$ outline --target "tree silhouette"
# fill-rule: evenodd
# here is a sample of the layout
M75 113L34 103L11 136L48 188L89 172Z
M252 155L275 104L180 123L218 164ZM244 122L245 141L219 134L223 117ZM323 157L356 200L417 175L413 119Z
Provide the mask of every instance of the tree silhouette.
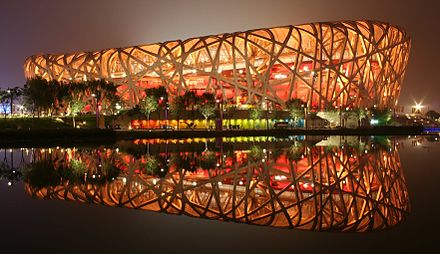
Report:
M36 109L38 117L40 117L41 111L49 109L53 105L54 97L54 93L52 92L52 88L49 84L48 81L40 77L37 77L32 79L28 79L26 82L23 94L24 94L26 103L32 106L32 113L34 117Z
M183 96L176 96L171 102L170 107L170 111L174 117L175 116L177 119L177 129L180 129L180 120L181 116L185 111L185 104Z

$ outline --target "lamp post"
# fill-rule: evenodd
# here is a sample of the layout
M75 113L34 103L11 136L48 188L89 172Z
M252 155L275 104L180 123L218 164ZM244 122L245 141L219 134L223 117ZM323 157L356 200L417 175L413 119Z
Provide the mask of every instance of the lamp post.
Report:
M269 99L266 98L268 97L265 97L266 101L265 100L266 112L266 129L268 130L270 129L269 122L269 115L273 112L271 111L272 109L269 105L269 101L270 103Z
M167 132L168 126L168 115L169 105L167 96L161 96L158 101L158 105L161 106L163 106L165 122L165 125L160 126L163 127L164 127ZM160 117L160 112L159 115Z
M96 99L96 111L95 109L96 113L96 128L100 129L99 128L99 96L100 98L99 93L98 91L95 95L95 93L92 94L92 97Z
M222 131L223 125L223 105L222 100L218 99L217 98L216 102L218 106L220 119L220 123L219 130Z
M167 100L165 103L165 111L166 127L166 131L168 128L169 124L168 120L168 116L169 104Z

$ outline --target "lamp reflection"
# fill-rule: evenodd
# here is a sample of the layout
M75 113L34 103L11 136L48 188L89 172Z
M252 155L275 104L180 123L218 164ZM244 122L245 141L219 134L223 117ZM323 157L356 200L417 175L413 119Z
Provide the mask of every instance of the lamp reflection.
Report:
M410 208L407 190L396 146L367 143L339 146L313 145L300 141L291 141L269 146L265 143L247 144L246 150L223 145L212 150L209 146L195 148L194 144L187 146L178 143L164 149L152 144L137 143L116 149L102 148L90 150L56 149L50 153L36 150L35 159L25 172L25 188L28 195L35 198L64 200L161 212L171 214L181 214L193 217L236 222L257 225L318 231L354 231L359 232L381 230L393 227L404 220ZM38 173L42 169L50 172ZM45 175L44 180L38 175Z

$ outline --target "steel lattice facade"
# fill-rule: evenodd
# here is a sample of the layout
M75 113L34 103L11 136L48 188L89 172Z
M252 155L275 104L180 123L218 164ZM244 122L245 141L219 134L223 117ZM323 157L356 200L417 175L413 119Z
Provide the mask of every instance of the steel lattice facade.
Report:
M106 79L120 86L118 91L128 105L133 107L144 95L144 89L151 87L165 86L171 95L183 94L186 90L193 90L199 93L208 92L214 93L225 102L233 104L250 104L263 105L267 101L283 105L288 99L297 98L307 102L308 107L319 109L346 107L370 107L374 105L391 108L397 103L410 51L410 36L400 28L387 23L372 21L342 21L340 22L325 22L254 30L180 40L130 47L109 49L92 52L82 52L67 54L47 54L31 56L25 62L24 66L26 79L39 76L49 80L55 79L63 82L99 79Z

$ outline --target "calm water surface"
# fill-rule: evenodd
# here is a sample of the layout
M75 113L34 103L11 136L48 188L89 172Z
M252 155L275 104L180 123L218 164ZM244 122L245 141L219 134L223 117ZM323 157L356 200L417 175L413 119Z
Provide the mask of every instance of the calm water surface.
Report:
M147 140L121 141L113 145L81 147L29 147L0 149L1 178L0 183L0 203L2 253L18 253L42 251L46 253L140 253L271 253L279 251L296 251L300 253L330 252L349 253L416 251L434 252L437 248L439 199L435 189L440 176L438 164L440 149L439 136L383 137L312 137L297 136L283 138L263 137L172 140Z

